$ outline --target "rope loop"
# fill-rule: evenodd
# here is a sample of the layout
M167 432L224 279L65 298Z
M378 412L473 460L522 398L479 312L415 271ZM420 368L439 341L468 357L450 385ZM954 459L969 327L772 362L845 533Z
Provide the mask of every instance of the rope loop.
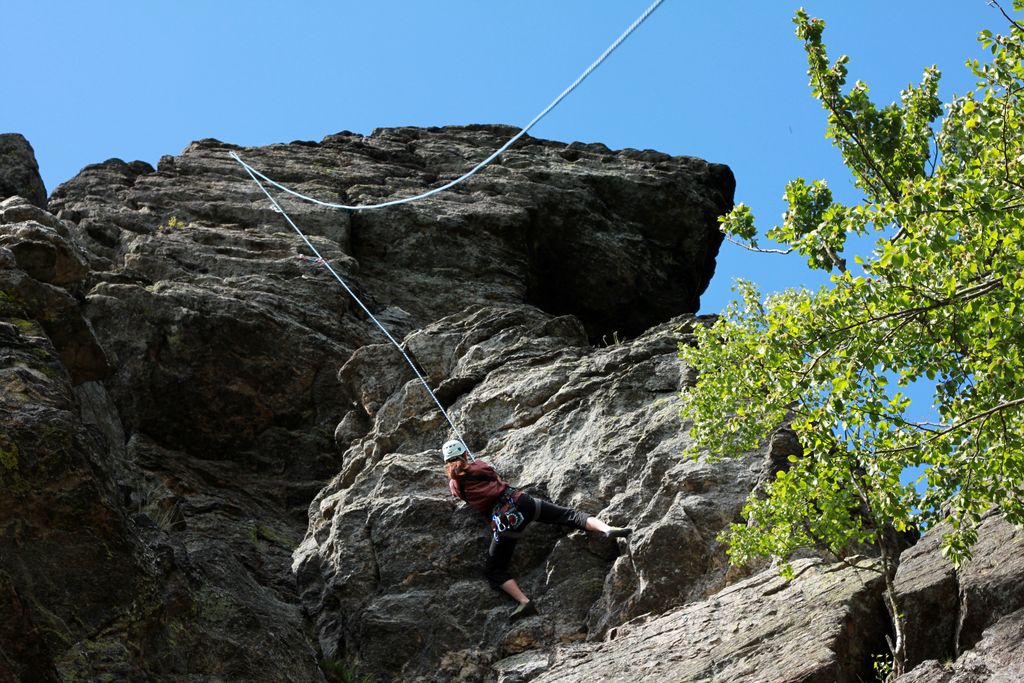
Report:
M664 0L656 0L572 83L522 129L494 152L463 175L441 186L413 196L391 200L375 204L357 205L348 205L323 201L298 192L275 181L249 165L236 154L231 152L232 157L252 175L257 176L274 187L301 200L325 207L355 211L375 210L421 200L459 185L491 163L512 145L522 137L571 93L594 71L658 8Z

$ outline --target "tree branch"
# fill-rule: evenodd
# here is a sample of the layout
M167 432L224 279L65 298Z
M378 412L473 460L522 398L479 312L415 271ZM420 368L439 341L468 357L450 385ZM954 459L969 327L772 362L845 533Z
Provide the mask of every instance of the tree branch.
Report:
M918 449L968 425L980 419L986 419L992 415L1017 406L1024 405L1024 398L1020 398L1014 400L1001 403L994 407L965 419L943 430L937 432L933 432L932 436L922 442L915 445L892 449L880 449L875 453L898 453Z
M834 333L846 332L870 323L906 316L938 309L957 303L964 303L983 296L991 291L1002 287L1002 279L992 279L956 292L953 296L930 305L905 309L866 319L838 329Z
M836 119L842 129L860 150L866 163L875 174L892 201L899 201L900 195L891 187L882 170L868 152L864 143L856 133L852 130L837 106L830 96L826 95L826 91L820 75L816 73L819 89L823 96L821 100Z
M727 235L724 236L726 240L735 245L753 252L760 253L766 253L786 255L793 252L793 247L785 250L765 249L751 246L733 239Z
M1023 27L1011 17L1010 17L997 0L989 0L989 6L995 6L1010 23L1014 26L1020 30L1024 30L1024 27Z

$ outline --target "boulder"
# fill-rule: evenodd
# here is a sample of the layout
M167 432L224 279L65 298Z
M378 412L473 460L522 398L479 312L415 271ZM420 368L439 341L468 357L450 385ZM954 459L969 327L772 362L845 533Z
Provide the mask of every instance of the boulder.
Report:
M1006 521L995 509L984 515L978 527L978 540L972 551L972 558L956 569L941 553L942 535L948 531L948 525L938 525L927 533L916 546L904 552L895 579L896 592L906 618L907 630L907 670L926 660L950 660L974 647L986 629L1003 616L1024 607L1024 531Z
M22 135L15 133L0 134L0 200L15 196L21 196L36 207L46 208L47 196L32 146Z
M926 661L906 674L896 679L896 683L1017 683L1024 680L1024 609L1019 609L1000 618L982 632L980 640L960 657L954 661L948 658Z

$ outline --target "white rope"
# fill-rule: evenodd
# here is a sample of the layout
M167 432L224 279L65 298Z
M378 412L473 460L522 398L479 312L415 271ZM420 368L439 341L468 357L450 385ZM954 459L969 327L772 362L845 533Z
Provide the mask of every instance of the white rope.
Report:
M326 207L350 210L366 210L379 209L420 200L451 188L465 181L489 164L524 135L574 90L620 46L657 8L664 0L656 0L583 72L583 73L519 132L493 153L462 176L441 186L417 195L368 205L349 205L326 202L303 194L289 188L273 180L244 162L236 153L230 155L252 175L257 176L277 188L302 200Z
M317 258L317 262L323 264L341 285L349 295L361 308L392 344L396 347L415 374L449 424L454 434L464 445L471 461L476 459L455 424L430 387L425 378L399 343L386 328L370 311L367 307L321 254L289 215L267 190L257 177L250 172L250 176L271 202L275 210L279 212Z
M351 297L398 350L430 396L448 423L454 434L463 444L471 461L476 459L465 440L423 376L401 345L372 313L328 262L324 258L293 220L268 191L260 179L284 192L302 200L325 207L350 210L372 210L417 201L449 189L463 182L488 165L522 137L572 92L597 68L662 4L663 0L655 0L582 74L514 136L493 153L462 176L441 186L414 196L368 205L346 205L322 201L295 191L273 180L248 164L234 151L229 155L240 164L260 189L317 258L317 262L323 264Z

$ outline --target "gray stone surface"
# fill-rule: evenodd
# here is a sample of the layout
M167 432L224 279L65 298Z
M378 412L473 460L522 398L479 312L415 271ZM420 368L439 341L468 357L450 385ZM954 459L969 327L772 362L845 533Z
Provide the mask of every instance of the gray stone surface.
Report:
M0 602L12 616L0 630L1 663L27 661L40 680L322 681L317 659L326 656L325 670L370 664L369 671L458 671L465 681L494 679L494 661L601 630L651 594L644 562L607 589L606 576L626 547L540 529L518 554L530 589L544 596L555 619L505 628L507 607L479 581L481 524L446 498L432 452L445 433L436 413L368 321L321 268L301 259L302 245L227 153L238 148L207 139L157 164L112 160L91 166L55 190L47 211L17 198L0 204L0 268L8 333L3 337L5 446L11 473L36 459L44 465L2 482L1 553ZM675 466L675 409L668 403L642 407L643 398L670 397L680 382L673 354L676 332L711 277L720 236L714 219L731 205L733 181L728 168L685 157L527 139L466 186L414 206L378 213L338 212L281 200L333 266L412 349L483 452L539 453L503 461L507 472L542 491L621 519L642 511L653 529L664 516L700 549L686 559L686 581L656 589L680 602L718 581L714 539L693 533L697 518L730 517L751 474L742 463L713 487L723 502L708 513L701 466L679 466L688 494L659 478ZM400 129L239 151L267 173L317 196L360 202L416 192L452 177L502 142L509 128L477 126L434 130ZM366 503L339 507L329 521L339 543L326 543L293 575L292 556L310 522L321 531L321 503L343 488ZM344 593L311 599L326 579L366 593L356 603ZM658 323L666 326L640 340L594 350L590 341L638 335ZM542 442L543 428L555 419L573 424ZM593 453L620 456L626 467L606 467ZM474 611L464 623L451 618L448 604ZM34 576L40 573L62 583L61 595ZM57 498L60 524L41 501ZM306 621L299 590L317 622ZM440 585L437 563L452 569ZM65 549L53 528L72 537Z
M102 650L117 641L117 635L132 627L128 618L134 599L148 594L148 572L110 483L94 476L94 468L103 458L103 447L78 416L71 373L62 361L62 351L46 331L59 324L63 329L88 330L76 301L62 288L31 278L5 240L0 246L0 611L0 680L58 681L58 670L84 674L106 670L106 661L89 662L85 649ZM0 225L0 236L19 233L17 223ZM124 662L117 670L131 674L139 671ZM81 650L69 651L68 643L79 643Z
M0 201L0 245L7 247L14 255L19 267L35 279L60 286L68 287L82 281L88 271L80 253L66 241L69 236L69 227L44 210L38 208L19 195Z
M994 509L983 516L978 529L978 540L972 551L973 557L957 570L941 555L940 544L947 527L941 524L931 531L914 547L903 553L896 577L897 594L906 617L908 631L907 648L908 666L912 667L925 660L947 660L971 649L985 630L1003 616L1024 606L1024 531L1008 522Z
M681 318L654 329L636 340L605 347L590 347L577 320L554 318L529 307L473 307L410 335L406 344L452 409L478 456L492 462L506 478L531 493L637 529L631 540L616 542L537 524L520 541L513 566L525 590L536 599L542 615L509 625L510 599L488 588L481 575L488 537L484 519L450 498L437 449L448 430L415 379L396 386L375 414L371 430L345 452L341 473L319 494L310 509L311 527L296 555L297 580L326 654L343 649L365 666L401 680L457 680L466 664L438 673L435 655L406 660L392 654L410 639L419 653L438 653L467 638L477 648L503 657L600 636L608 627L646 611L661 610L706 596L724 584L727 567L715 534L735 518L760 473L760 457L709 465L680 459L687 442L675 398L683 380L675 350L692 318ZM353 366L344 374L361 375Z
M34 151L30 144L22 135L15 133L0 134L0 200L13 196L21 196L36 207L45 208L47 199L45 187L40 174Z
M421 327L474 303L529 303L554 314L573 314L582 319L592 339L617 332L632 336L677 314L697 310L700 295L710 281L721 236L715 219L731 207L734 180L728 168L697 159L630 150L612 152L603 146L560 143L525 137L489 168L456 188L423 201L382 211L345 213L282 197L283 206L332 258L350 267L359 262L358 286L378 311L394 306L408 313L412 327ZM242 149L213 140L195 142L180 157L163 157L155 174L146 165L115 160L92 166L54 192L52 207L62 217L76 221L92 239L92 251L116 260L141 244L134 237L152 234L173 216L192 228L187 233L203 236L204 251L227 255L230 241L204 231L215 226L264 235L262 240L234 245L236 257L258 248L288 227L228 153L234 150L266 174L305 193L335 202L367 203L414 194L456 177L505 141L514 130L499 125L433 129L383 129L368 137L343 132L315 143ZM164 264L221 275L234 262L229 258L206 264L200 252Z
M972 550L973 558L964 564L959 571L960 599L960 619L957 643L957 652L963 652L973 647L982 636L983 631L995 622L999 617L1024 607L1024 530L1007 522L997 511L990 511L983 518L978 530L978 541Z
M1024 609L1020 609L1000 618L983 632L980 640L957 660L929 660L897 679L896 683L1019 683L1024 680Z
M311 497L315 485L259 473L230 461L222 462L159 445L136 424L125 421L125 395L136 397L159 388L146 382L157 364L144 323L133 328L129 317L107 327L97 315L84 255L73 240L75 227L15 197L0 203L0 492L0 600L4 616L0 637L0 680L109 681L169 679L193 675L189 680L318 681L320 673L289 576L290 553L302 532L287 523L286 496L298 490ZM144 352L135 375L124 354L109 359L105 349L120 350L112 342L130 337ZM163 412L174 413L174 404L164 403Z
M790 583L770 569L721 591L706 601L696 602L658 616L638 619L611 631L604 642L566 647L557 651L551 669L532 679L536 683L553 683L643 681L777 683L855 683L870 679L870 648L879 646L886 627L878 592L881 576L875 572L806 559L794 562L797 577Z
M903 607L907 629L906 655L908 669L928 659L938 660L952 658L955 654L956 635L959 617L958 598L959 582L954 566L940 554L941 530L936 528L935 533L928 533L913 547L903 553L895 579L895 584L899 602Z
M544 651L528 651L506 658L495 663L493 668L497 673L497 683L526 683L545 671L550 667L551 654Z
M885 620L874 579L800 560L801 576L790 585L768 572L736 584L715 534L736 517L746 495L799 445L785 432L745 460L711 465L680 460L687 444L674 396L695 380L676 360L676 343L686 338L721 239L714 219L732 203L729 169L695 159L527 138L467 185L419 204L379 213L343 213L281 200L335 268L395 332L477 450L508 478L532 492L638 528L632 538L615 542L537 525L522 540L512 567L542 613L510 626L508 598L489 590L480 575L487 534L480 519L448 496L436 449L449 433L430 400L366 318L322 270L302 259L300 243L227 153L240 148L206 139L157 165L113 160L92 166L55 191L47 211L24 199L0 199L0 606L0 680L41 680L322 681L324 671L365 671L382 681L672 680L835 681L866 674ZM304 192L360 203L418 192L455 176L506 139L507 127L472 126L447 129L397 129L240 151L250 162ZM1020 642L1020 533L988 516L974 561L953 578L934 559L928 536L901 578L907 598L937 610L916 625L925 639L950 626L938 616L954 613L963 653L948 672L1013 671Z

